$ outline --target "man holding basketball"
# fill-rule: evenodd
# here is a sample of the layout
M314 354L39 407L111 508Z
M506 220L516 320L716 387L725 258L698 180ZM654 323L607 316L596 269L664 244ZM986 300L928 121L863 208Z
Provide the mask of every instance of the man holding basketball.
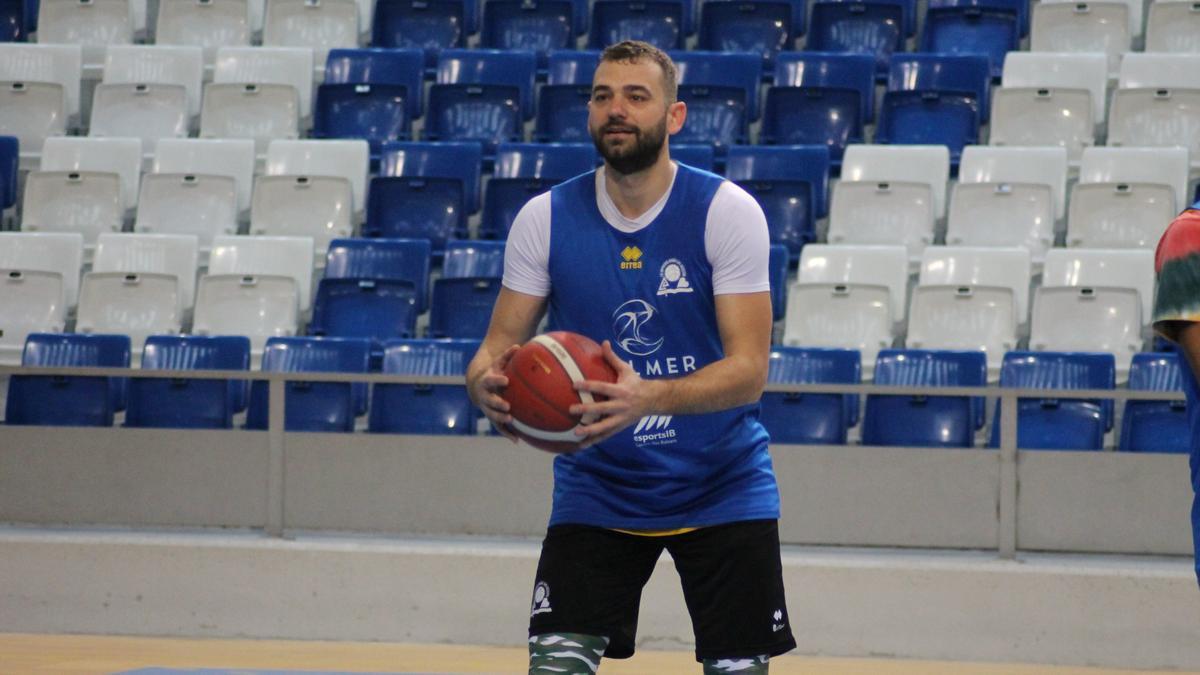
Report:
M601 415L576 430L584 449L556 457L553 508L536 575L530 622L530 672L595 672L601 657L626 658L633 654L641 592L664 548L675 559L696 636L696 655L707 673L767 673L769 657L794 648L784 595L778 537L779 497L757 404L767 377L772 319L767 269L769 240L764 214L750 195L721 177L670 161L667 138L683 128L687 107L676 99L676 70L668 55L646 43L626 41L604 50L594 77L588 127L605 166L559 185L527 203L515 220L507 243L503 284L486 338L466 374L472 399L504 434L512 420L501 394L508 383L502 372L517 346L531 338L547 309L551 329L575 331L602 343L605 357L618 373L617 383L581 382L576 387L607 399L573 406L572 413Z

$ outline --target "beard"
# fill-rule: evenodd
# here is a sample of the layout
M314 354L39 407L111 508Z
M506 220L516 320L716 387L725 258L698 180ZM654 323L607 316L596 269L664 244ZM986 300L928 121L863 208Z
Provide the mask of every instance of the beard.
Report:
M657 160L666 141L666 120L665 116L658 124L648 129L643 129L630 125L610 121L598 129L590 129L590 134L597 150L612 170L625 175L640 172L652 166ZM615 146L605 140L604 132L615 129L632 132L632 146Z

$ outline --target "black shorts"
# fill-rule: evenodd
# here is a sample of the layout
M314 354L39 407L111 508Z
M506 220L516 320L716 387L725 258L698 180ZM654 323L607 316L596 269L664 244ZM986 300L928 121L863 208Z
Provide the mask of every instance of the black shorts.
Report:
M574 633L609 637L605 658L629 658L634 652L641 592L664 548L669 551L675 562L695 634L697 660L783 654L795 647L785 604L777 524L773 519L714 525L683 534L655 537L632 535L592 526L560 525L550 527L542 546L531 609L529 636L550 633Z

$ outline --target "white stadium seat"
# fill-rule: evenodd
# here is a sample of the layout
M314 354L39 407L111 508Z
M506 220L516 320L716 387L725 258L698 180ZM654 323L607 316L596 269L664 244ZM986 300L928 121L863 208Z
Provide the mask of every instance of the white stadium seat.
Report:
M1147 19L1145 42L1145 51L1152 52L1200 53L1200 6L1193 0L1157 0L1151 3Z
M892 329L891 290L885 286L851 285L831 283L794 285L789 291L783 341L787 346L840 347L859 350L862 358L863 377L870 380L879 350L891 347L895 337Z
M852 144L847 147L843 160L841 177L843 181L903 181L928 184L934 199L934 213L937 218L945 217L946 209L946 192L950 166L949 149L945 146L893 145L872 145Z
M1093 53L1050 52L1032 52L1010 51L1005 57L1001 82L1002 88L1048 89L1052 92L1069 89L1084 89L1089 92L1093 113L1093 123L1102 126L1106 118L1108 71L1107 59L1101 54Z
M86 333L119 333L129 335L133 352L139 356L146 337L156 334L176 334L180 332L181 322L178 279L175 275L144 273L112 272L89 272L83 277L75 332Z
M134 29L131 0L42 0L39 5L37 38L39 43L82 45L84 62L89 65L103 65L104 49L109 45L132 44Z
M143 178L134 232L152 234L193 235L206 261L215 236L236 234L238 221L237 192L235 180L231 176L180 174L147 174Z
M1188 192L1189 152L1183 148L1138 148L1098 147L1089 149L1084 153L1079 176L1079 183L1137 183L1167 185L1174 196L1174 206L1177 211L1191 202Z
M1175 195L1169 186L1162 184L1128 183L1079 183L1073 188L1066 244L1071 247L1094 248L1155 248L1163 232L1178 212L1175 206Z
M936 203L929 183L900 181L853 181L842 179L834 187L829 221L828 240L831 244L897 244L906 247L911 262L918 260L923 249L932 243L936 221Z
M91 113L91 122L88 133L90 138L138 138L148 156L152 155L160 138L187 138L189 127L189 114L186 88L180 85L160 84L100 84L96 86Z
M114 173L120 177L123 209L131 209L136 206L142 162L142 144L140 140L129 138L62 138L48 138L43 149L41 169L45 171L78 171Z
M352 48L358 46L359 30L358 0L267 0L263 30L263 46L306 47L314 49L314 62L322 68L329 50L335 48Z
M103 82L109 84L159 84L180 85L186 88L189 116L196 117L200 111L204 70L202 49L192 46L113 46L107 49L103 78Z
M77 124L80 112L80 92L82 73L82 48L79 44L63 45L27 44L23 43L0 43L0 82L49 83L61 85L68 117L65 126L68 130ZM5 106L0 106L0 119L5 118ZM22 155L28 150L22 147Z
M195 235L180 235L125 233L107 233L99 237L93 264L93 272L153 273L175 276L178 281L178 296L181 316L190 311L194 303L196 274L198 262L198 241Z
M1122 60L1118 82L1118 89L1134 89L1139 88L1200 89L1200 54L1180 54L1128 53Z
M266 275L285 276L295 280L299 296L299 309L302 314L309 310L311 296L314 249L313 240L307 237L259 236L219 236L214 239L209 265L209 273L213 275L229 274L262 276Z
M62 84L46 82L6 82L0 82L0 135L11 136L18 138L19 151L22 159L31 161L40 156L45 140L50 137L66 135L68 125L68 116Z
M1000 367L1005 353L1015 348L1017 341L1017 314L1012 289L988 286L956 285L919 285L914 289L909 316L906 347L921 349L982 350L987 356L989 379L998 378Z
M1048 147L997 147L974 145L964 147L960 163L958 183L1008 184L1017 183L1045 185L1051 187L1055 210L1055 217L1061 219L1066 214L1066 188L1068 169L1068 160L1065 149Z
M797 275L797 283L829 283L853 285L886 286L890 292L890 305L894 322L903 322L907 309L907 291L909 276L909 263L907 249L902 246L841 245L819 244L813 243L802 248Z
M249 22L248 0L159 0L157 26L155 38L158 45L196 46L202 48L205 64L213 64L218 48L232 46L250 46L252 32Z
M123 227L125 210L121 198L121 180L117 173L82 171L38 171L29 173L26 179L21 229L30 232L73 232L82 235L89 258L100 233L120 231Z
M254 140L257 153L265 153L270 142L277 139L294 139L300 135L300 105L295 88L289 85L273 84L253 84L211 83L206 86L200 122L200 137L206 139L237 138Z
M213 83L290 85L295 88L299 98L300 117L306 118L312 113L313 51L309 48L287 47L224 47L217 52L213 79Z
M1028 304L1032 265L1030 252L1023 248L991 248L944 246L927 248L922 258L918 281L918 286L981 286L1007 288L1012 291L1015 302L1015 312L1018 324L1024 323L1028 316Z
M1115 77L1122 55L1130 50L1131 45L1130 14L1128 4L1113 1L1083 2L1033 2L1031 9L1031 52L1098 52L1106 54L1109 75Z
M1052 88L1000 87L993 92L989 143L994 146L1054 146L1066 148L1070 162L1078 162L1083 150L1096 142L1091 92L1081 88Z
M1164 89L1119 89L1115 92L1108 127L1108 146L1152 147L1187 147L1194 162L1200 162L1200 89Z
M156 152L153 169L154 173L205 176L230 176L236 183L238 211L246 212L250 207L255 161L254 141L247 139L165 139L159 142Z
M1155 285L1154 252L1149 250L1055 249L1048 254L1043 275L1042 287L1097 287L1132 289L1137 291L1142 309L1142 325L1148 325L1151 321Z
M1127 5L1128 11L1130 32L1131 36L1140 36L1143 31L1143 21L1144 5L1143 0L1119 0ZM1073 3L1078 0L1039 0L1042 2Z
M1008 247L1020 246L1030 253L1034 262L1040 265L1048 249L1053 245L1055 220L1053 191L1049 185L1029 183L979 183L959 182L954 186L947 223L946 242L949 246Z
M227 274L209 274L199 280L192 332L197 335L244 335L250 339L252 356L256 361L260 359L266 340L270 337L295 335L299 329L298 294L296 280L286 276Z
M251 212L250 235L305 237L313 239L315 261L322 264L330 242L334 239L353 236L352 205L353 201L351 184L346 178L327 176L260 176L256 183Z
M1141 350L1142 346L1140 314L1144 312L1137 290L1127 288L1094 287L1041 287L1036 290L1031 323L1030 348L1037 351L1096 351L1112 353L1116 360L1118 382L1126 379L1133 354Z
M345 178L350 182L353 192L354 213L361 214L365 207L370 152L368 143L363 140L277 140L270 143L267 151L266 174L276 176L328 176Z
M64 331L66 310L62 275L56 272L16 269L0 266L0 365L20 365L25 340L28 334L36 332L60 332Z
M77 303L84 249L83 235L75 233L0 232L0 268L52 272L58 274L63 280L64 305L69 312Z

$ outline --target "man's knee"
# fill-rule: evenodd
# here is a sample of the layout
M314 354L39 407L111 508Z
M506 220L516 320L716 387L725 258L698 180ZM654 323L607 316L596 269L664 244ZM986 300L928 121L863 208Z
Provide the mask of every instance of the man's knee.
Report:
M601 659L609 642L608 637L569 633L549 633L532 636L529 640L529 675L545 675L549 673L591 675L597 671Z

